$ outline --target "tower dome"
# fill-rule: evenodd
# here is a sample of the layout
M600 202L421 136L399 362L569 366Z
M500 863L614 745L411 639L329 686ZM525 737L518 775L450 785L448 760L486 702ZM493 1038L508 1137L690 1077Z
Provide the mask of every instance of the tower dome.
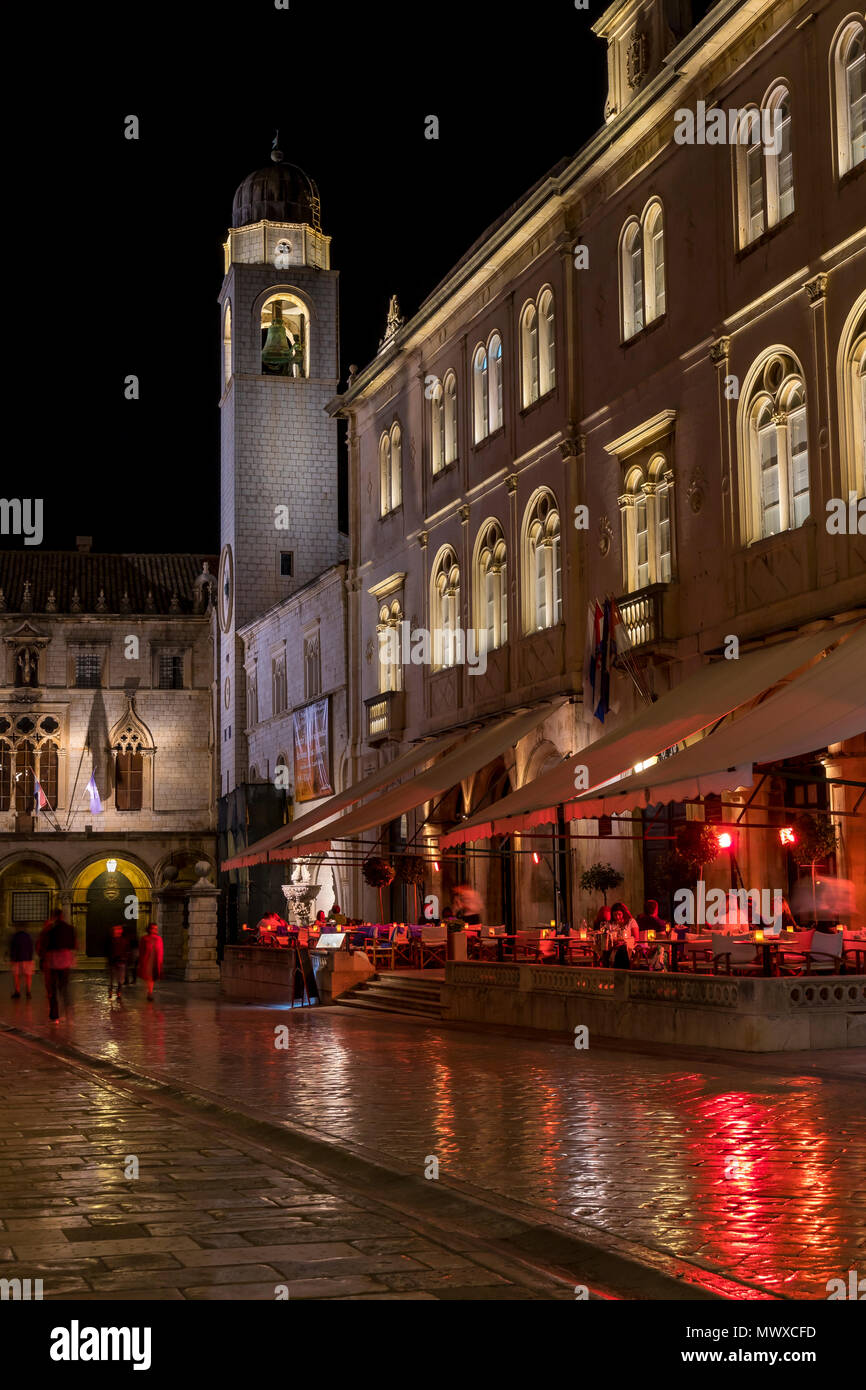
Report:
M321 230L319 193L315 182L296 165L285 162L281 150L273 148L270 164L249 174L237 188L233 200L232 225L236 228L266 220L277 222L309 224L316 230Z

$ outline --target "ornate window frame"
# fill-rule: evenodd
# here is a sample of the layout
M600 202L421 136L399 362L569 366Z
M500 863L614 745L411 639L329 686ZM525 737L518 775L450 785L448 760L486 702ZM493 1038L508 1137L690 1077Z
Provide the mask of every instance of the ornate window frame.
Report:
M852 45L858 43L864 47L863 66L866 71L866 18L862 12L853 11L842 22L837 29L829 50L830 80L830 100L832 116L834 153L837 179L841 180L858 168L866 161L866 139L861 149L854 149L854 138L851 125L850 72L850 56Z
M522 625L524 633L528 635L557 626L562 620L562 558L561 519L555 495L550 488L542 487L535 491L526 505L521 531L522 575Z
M503 525L497 518L488 518L479 529L476 539L473 558L473 607L478 650L492 651L504 646L508 640L508 591L507 546Z
M811 510L811 479L808 425L808 401L803 368L795 354L785 346L775 345L763 351L752 365L743 383L738 410L738 462L740 473L740 522L742 543L746 545L798 528L807 520ZM805 463L806 488L802 489L802 478L796 475ZM804 448L798 451L795 446L798 440L804 440ZM771 518L778 506L778 526ZM799 463L795 454L804 455Z

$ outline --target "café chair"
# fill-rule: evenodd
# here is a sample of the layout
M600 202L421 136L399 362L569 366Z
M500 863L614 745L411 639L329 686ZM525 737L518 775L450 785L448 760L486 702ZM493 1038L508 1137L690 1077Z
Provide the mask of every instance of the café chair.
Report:
M542 929L517 931L513 945L513 960L529 960L535 962L540 962L542 953Z
M788 972L809 975L828 973L839 974L844 954L844 938L842 933L828 933L815 931L795 934L811 938L811 942L799 950L784 951L783 964L790 959L792 964L798 964L801 968Z
M739 941L735 938L724 934L712 933L713 974L761 974L763 968L760 948L756 943L749 941Z
M447 941L446 926L426 925L421 928L420 938L415 942L414 963L423 970L431 961L434 965L444 966L446 961Z

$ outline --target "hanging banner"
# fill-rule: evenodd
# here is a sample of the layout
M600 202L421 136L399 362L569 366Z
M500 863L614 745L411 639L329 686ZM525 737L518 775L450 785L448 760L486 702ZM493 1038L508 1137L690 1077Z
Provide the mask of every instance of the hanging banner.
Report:
M334 794L330 773L329 725L329 702L327 698L293 712L294 771L295 777L295 802L303 802L317 799Z

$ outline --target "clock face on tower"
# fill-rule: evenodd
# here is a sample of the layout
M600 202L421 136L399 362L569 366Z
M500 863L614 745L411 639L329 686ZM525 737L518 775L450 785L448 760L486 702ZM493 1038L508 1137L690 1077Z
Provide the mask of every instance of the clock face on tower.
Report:
M227 543L223 548L220 563L218 586L219 614L221 628L224 633L228 633L231 626L233 610L233 560L231 546Z

